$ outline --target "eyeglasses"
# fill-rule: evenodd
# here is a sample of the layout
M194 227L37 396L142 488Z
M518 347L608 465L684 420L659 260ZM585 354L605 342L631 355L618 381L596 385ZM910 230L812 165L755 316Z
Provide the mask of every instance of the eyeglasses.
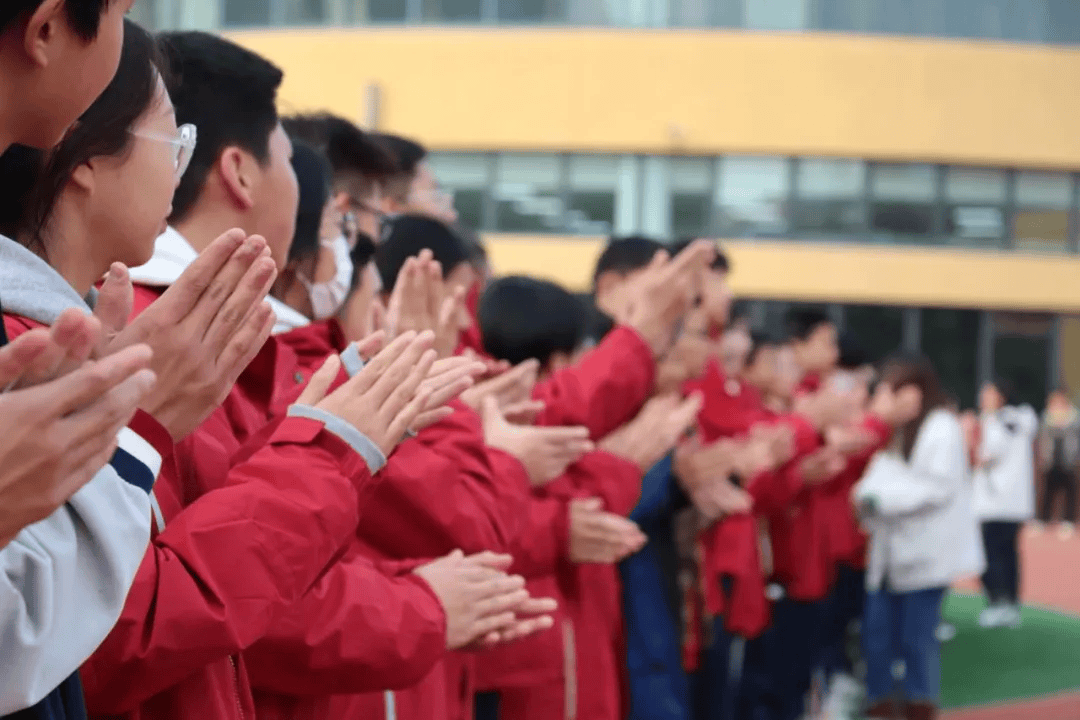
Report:
M174 159L175 178L178 182L186 170L192 158L197 143L197 130L194 124L184 124L178 128L175 136L171 136L154 133L130 131L133 136L145 139L167 143L172 146L174 153Z

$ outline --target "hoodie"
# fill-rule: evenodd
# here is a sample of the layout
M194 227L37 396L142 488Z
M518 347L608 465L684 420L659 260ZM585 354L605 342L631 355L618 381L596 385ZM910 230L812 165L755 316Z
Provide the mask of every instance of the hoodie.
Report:
M162 465L162 455L171 453L171 441L166 430L141 411L130 427L120 431L119 448L108 465L50 516L24 529L0 553L0 714L11 713L41 703L41 707L64 708L68 704L46 697L65 682L104 639L120 615L129 588L142 559L150 537L151 490ZM6 317L21 316L32 325L53 323L64 310L74 307L90 312L90 307L57 272L36 255L11 240L0 235L0 289L3 293ZM57 717L53 711L37 717Z

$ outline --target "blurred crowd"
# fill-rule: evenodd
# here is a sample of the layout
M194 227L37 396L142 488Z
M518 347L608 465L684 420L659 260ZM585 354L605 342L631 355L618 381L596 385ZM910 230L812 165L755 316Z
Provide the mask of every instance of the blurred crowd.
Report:
M872 718L934 718L940 698L941 600L956 579L981 573L989 600L984 626L1019 624L1018 533L1034 512L1036 455L1048 476L1044 520L1059 493L1073 522L1080 420L1064 392L1051 396L1043 422L1000 379L983 389L978 414L961 415L927 359L900 354L878 362L820 311L793 311L784 337L764 335L732 315L728 257L714 241L611 237L596 262L589 297L529 276L493 277L481 240L462 226L415 139L370 133L330 113L278 116L279 67L228 40L202 32L151 34L124 18L133 0L10 0L0 11L0 289L4 334L0 357L0 712L19 718L272 718L798 720L847 701Z

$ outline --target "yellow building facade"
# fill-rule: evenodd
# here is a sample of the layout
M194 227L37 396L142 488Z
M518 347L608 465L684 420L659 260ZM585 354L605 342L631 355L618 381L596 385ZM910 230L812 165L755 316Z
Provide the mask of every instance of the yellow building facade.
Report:
M325 109L353 118L363 125L414 137L432 149L435 172L457 195L464 219L481 228L496 272L548 276L578 290L588 289L593 262L608 234L644 233L665 238L705 234L720 238L733 260L732 284L742 299L826 304L862 334L889 326L889 341L940 356L966 404L978 383L996 371L1015 370L1032 401L1061 379L1080 391L1080 257L1077 253L1080 94L1080 51L1063 46L839 34L697 30L465 29L425 28L237 30L232 37L280 64L287 73L281 96L284 112ZM753 311L765 323L771 310L758 304Z

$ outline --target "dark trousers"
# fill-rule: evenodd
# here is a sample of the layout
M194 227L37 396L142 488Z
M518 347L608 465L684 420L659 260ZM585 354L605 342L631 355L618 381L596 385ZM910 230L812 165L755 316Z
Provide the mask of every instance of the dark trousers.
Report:
M1017 604L1019 596L1020 571L1017 541L1020 523L1005 521L987 521L982 524L982 534L987 565L986 570L982 577L982 582L991 603L1004 603Z
M474 698L474 714L475 720L498 720L499 716L499 696L498 692L481 692L476 694Z
M821 626L821 652L819 656L818 665L828 677L837 672L853 674L853 657L851 641L853 624L861 619L865 602L865 571L856 569L846 564L840 564L837 568L837 573L831 593L824 607Z
M804 602L785 598L773 604L771 625L761 636L746 642L742 675L737 706L738 720L797 720L804 715L806 697L810 689L813 667L819 652L819 631L823 602Z
M1077 478L1074 470L1054 467L1048 471L1046 477L1046 486L1041 506L1040 519L1044 522L1051 522L1054 501L1059 494L1064 494L1063 502L1062 519L1067 522L1075 523L1077 510Z
M732 666L732 644L739 641L723 627L723 617L715 617L713 621L711 636L707 645L701 653L699 669L690 677L690 684L695 720L734 720L735 697L737 690L737 667Z

